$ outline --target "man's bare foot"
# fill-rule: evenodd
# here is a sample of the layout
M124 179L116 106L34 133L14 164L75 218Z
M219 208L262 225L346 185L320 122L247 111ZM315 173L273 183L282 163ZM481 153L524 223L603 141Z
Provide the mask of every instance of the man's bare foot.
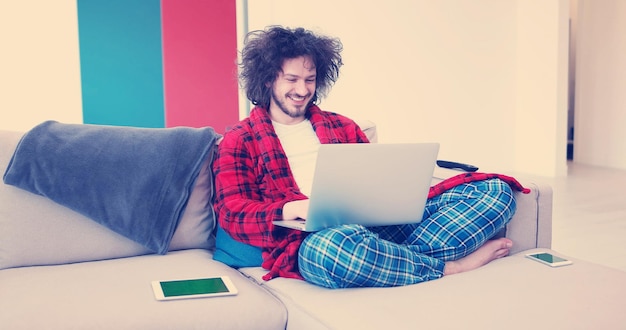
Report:
M501 238L487 241L484 245L469 255L458 260L446 262L444 269L444 275L449 275L464 272L478 268L494 260L508 255L513 243L510 239L504 238Z

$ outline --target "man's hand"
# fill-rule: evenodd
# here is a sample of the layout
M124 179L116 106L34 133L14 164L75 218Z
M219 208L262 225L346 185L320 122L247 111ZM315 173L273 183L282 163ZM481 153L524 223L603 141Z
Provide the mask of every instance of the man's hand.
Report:
M283 220L292 220L300 218L305 220L308 212L309 204L309 200L307 199L305 200L301 200L289 202L284 205L283 210Z

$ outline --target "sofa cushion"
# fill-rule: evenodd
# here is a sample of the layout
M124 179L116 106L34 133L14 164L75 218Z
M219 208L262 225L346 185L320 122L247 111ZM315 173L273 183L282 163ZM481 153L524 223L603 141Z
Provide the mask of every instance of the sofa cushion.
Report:
M413 285L385 288L325 289L300 280L278 278L265 282L260 278L267 272L260 268L244 268L239 270L255 279L285 303L289 313L289 328L299 329L311 324L319 324L317 328L342 329L457 329L619 329L626 323L626 313L622 312L626 301L626 273L618 270L567 257L575 263L570 266L552 268L524 257L524 253L550 251L545 249L535 249L496 260L475 270Z
M234 239L218 225L216 233L216 243L214 255L214 259L235 268L246 267L261 266L262 262L262 249L245 243L240 242Z
M214 187L211 166L212 157L208 157L203 164L190 195L185 208L169 246L169 251L193 248L204 248L209 249L215 247L215 238L214 231L216 224L214 210L212 204L213 191Z
M205 250L195 249L173 252L166 255L150 255L95 262L53 266L6 269L0 272L0 323L3 329L163 329L286 329L287 315L284 306L278 299L232 268L212 260L211 252ZM156 301L151 286L152 280L229 276L238 290L238 294L234 296L166 301Z
M87 217L58 204L49 199L0 182L0 269L23 266L59 264L133 256L150 253L149 249L93 221ZM187 206L171 240L170 250L194 248L211 248L215 245L212 233L215 224L208 192L212 187L212 177L208 163L205 163L190 195ZM0 171L6 168L16 146L23 134L19 132L0 131Z

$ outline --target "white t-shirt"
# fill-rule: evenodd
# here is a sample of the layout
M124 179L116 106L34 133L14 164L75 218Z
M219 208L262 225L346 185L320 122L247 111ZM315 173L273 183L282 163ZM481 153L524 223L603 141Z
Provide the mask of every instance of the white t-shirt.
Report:
M307 119L300 123L293 125L286 125L275 122L272 122L276 133L287 156L290 167L300 191L307 196L310 196L317 156L318 151L320 144L319 140L310 121Z

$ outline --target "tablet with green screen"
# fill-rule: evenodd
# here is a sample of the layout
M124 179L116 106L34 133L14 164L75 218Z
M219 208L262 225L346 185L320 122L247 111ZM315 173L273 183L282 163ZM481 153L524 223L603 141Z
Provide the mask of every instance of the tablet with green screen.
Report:
M167 300L224 296L237 294L237 290L229 277L225 276L219 277L203 278L157 281L152 281L152 286L156 300Z

